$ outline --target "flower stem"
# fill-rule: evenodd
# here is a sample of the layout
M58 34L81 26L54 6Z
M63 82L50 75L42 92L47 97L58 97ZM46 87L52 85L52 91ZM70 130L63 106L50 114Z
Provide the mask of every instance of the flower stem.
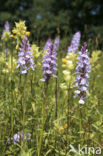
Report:
M41 150L43 138L44 127L45 121L45 107L47 107L47 99L46 101L47 97L48 85L49 82L47 80L44 85L44 102L42 104L42 126L40 136L40 138L38 150L38 156L40 156L41 152Z
M23 148L25 145L25 120L26 106L26 86L24 87L24 91L23 104L23 126L22 124L23 128ZM27 83L27 75L26 73L25 78L24 84L26 85Z

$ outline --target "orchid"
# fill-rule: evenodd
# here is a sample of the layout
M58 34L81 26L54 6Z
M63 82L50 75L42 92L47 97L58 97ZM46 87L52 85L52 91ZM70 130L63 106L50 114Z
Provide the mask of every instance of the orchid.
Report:
M79 31L75 33L71 42L71 44L68 48L68 53L72 53L74 51L76 53L77 53L79 46L81 35L80 31Z
M74 86L75 87L79 89L75 90L75 97L79 97L79 102L80 104L84 104L85 102L86 94L88 93L89 81L88 83L89 79L89 74L91 70L90 61L89 57L88 56L87 44L85 42L84 45L82 47L80 52L79 53L79 57L77 57L78 60L76 70L76 82Z
M48 80L52 77L58 77L56 75L57 67L57 63L56 62L57 58L56 54L57 56L56 51L58 47L58 45L55 41L54 44L52 42L50 38L46 43L46 45L44 47L44 52L43 56L44 54L42 63L43 65L42 70L44 71L43 74L44 74L44 78L41 79L41 81L50 81Z
M34 62L31 48L28 40L26 36L25 36L23 40L22 41L21 47L19 52L19 56L18 54L19 58L17 64L18 62L17 68L20 68L20 73L22 74L26 74L30 68L33 70L34 70Z

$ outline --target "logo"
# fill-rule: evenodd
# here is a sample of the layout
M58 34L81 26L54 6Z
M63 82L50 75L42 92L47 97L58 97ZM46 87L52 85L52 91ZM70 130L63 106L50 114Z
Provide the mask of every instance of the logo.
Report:
M94 154L98 155L102 153L102 149L99 147L93 148L95 147L89 147L86 145L82 147L81 146L79 143L77 148L76 150L74 146L70 144L69 146L70 148L69 153L83 154Z

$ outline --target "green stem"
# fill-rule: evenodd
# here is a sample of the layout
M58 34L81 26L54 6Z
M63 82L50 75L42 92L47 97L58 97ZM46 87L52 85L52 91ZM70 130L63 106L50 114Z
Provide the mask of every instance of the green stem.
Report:
M40 135L40 138L38 150L38 156L40 156L41 152L41 150L43 138L44 127L45 121L45 108L47 105L47 100L46 102L47 97L48 83L47 81L44 85L44 103L42 103L42 127Z
M58 112L58 79L56 77L56 85L55 94L56 106L55 117L57 120ZM56 149L57 143L56 134L55 135L55 151ZM55 153L54 154L55 156Z
M11 73L14 73L12 72L13 64L13 50L12 48L11 54L10 58L11 56L11 68L10 73L11 71L10 76L10 82L11 80L10 84L11 96L10 100L11 99L10 101L11 105L11 130L13 136L14 126L14 112L13 114L14 110L13 112L14 105L14 101L12 100L14 100L13 93L13 87L12 76L15 76Z
M70 102L71 98L70 87L69 85L68 94L68 99L67 112L67 126L66 139L67 140L66 145L66 155L68 151L68 137L70 134L70 130L69 132L70 128L70 109L69 111L70 107L70 103L72 102ZM69 143L70 145L70 142Z
M82 131L82 124L83 126L82 120L83 116L82 118L82 107L79 103L80 116L80 140L82 140L82 133L81 135Z
M56 88L55 93L56 105L56 111L55 116L57 120L57 114L58 116L57 112L58 114L58 81L56 77Z
M23 148L25 145L25 120L26 106L26 86L24 88L24 92L23 105ZM27 75L26 73L25 78L24 84L25 86L27 82Z

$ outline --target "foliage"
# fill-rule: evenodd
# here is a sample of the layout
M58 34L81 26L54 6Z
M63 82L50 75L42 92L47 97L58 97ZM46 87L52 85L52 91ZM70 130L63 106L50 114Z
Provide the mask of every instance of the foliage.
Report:
M8 20L11 24L12 25L14 25L14 21L18 22L20 20L26 20L26 24L29 28L29 31L31 31L31 38L32 38L39 41L44 40L51 36L53 39L57 33L58 34L59 34L61 38L67 37L68 39L67 34L69 36L78 30L79 30L83 33L83 40L87 40L92 39L94 42L95 38L96 40L100 40L98 44L99 48L103 48L101 44L103 40L102 34L103 30L102 29L103 25L102 18L103 14L102 9L103 11L103 5L102 0L96 0L92 1L88 0L84 1L85 0L59 0L59 2L56 0L48 0L50 1L44 0L17 0L13 1L11 0L7 0L5 1L1 0L0 3L0 25L3 29L4 22ZM2 28L1 31L2 33Z
M57 62L58 66L57 78L49 79L49 83L39 81L43 77L43 73L41 65L43 53L43 48L41 45L40 47L32 40L33 44L31 46L32 53L34 57L35 67L35 71L28 70L27 74L20 74L17 67L18 55L18 51L16 48L17 43L11 36L9 41L1 40L0 42L1 48L0 55L0 66L1 70L0 83L0 145L0 152L1 156L7 155L34 156L34 155L39 156L69 156L73 154L69 153L70 148L70 144L74 146L77 152L77 147L79 143L83 148L86 144L89 147L103 147L103 142L103 86L102 88L103 80L102 72L103 70L103 52L99 50L95 50L90 52L91 62L91 70L89 86L89 92L86 98L86 101L84 105L78 104L78 99L74 99L74 88L73 86L75 82L75 70L77 59L78 53L67 53L67 49L61 45L57 52L57 56L58 58ZM21 134L22 131L22 134L18 141L13 142L13 138L16 136L15 141L17 138L17 134ZM31 134L31 139L26 139L27 134ZM5 56L5 49L8 45L8 50ZM21 49L21 39L19 45ZM62 82L65 87L61 87ZM91 155L93 155L91 150Z

